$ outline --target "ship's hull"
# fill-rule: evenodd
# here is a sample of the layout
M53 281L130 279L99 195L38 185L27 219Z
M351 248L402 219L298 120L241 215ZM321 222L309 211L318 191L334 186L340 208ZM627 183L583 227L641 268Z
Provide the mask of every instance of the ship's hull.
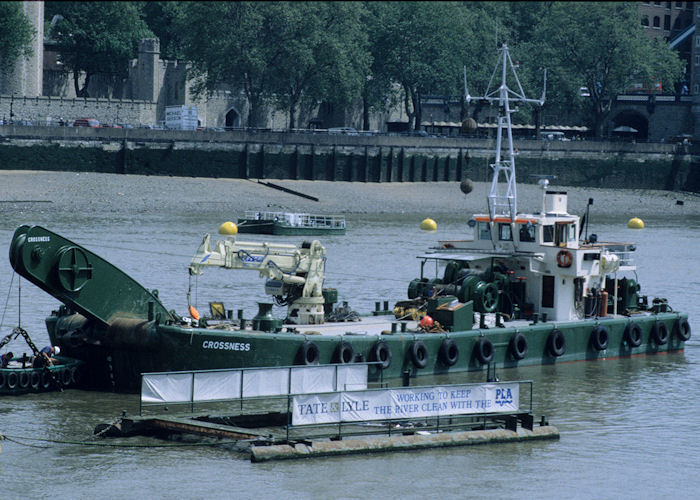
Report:
M26 364L24 369L20 366L4 368L0 368L0 395L18 395L22 394L53 391L59 389L59 383L61 388L69 388L77 386L82 379L83 362L78 360L59 356L57 364L48 368L48 371L43 368L32 368L31 363Z
M401 378L407 371L411 377L458 372L486 371L489 366L497 369L658 354L684 350L684 337L690 334L686 315L675 313L644 314L630 317L606 318L566 322L547 322L520 326L441 333L400 332L378 335L310 335L196 328L151 323L132 332L126 331L103 342L80 342L81 334L67 333L60 318L50 317L47 322L52 343L60 345L69 356L85 360L89 374L84 379L87 388L123 392L138 392L140 388L140 374L144 372L216 369L304 364L304 354L312 342L318 350L317 362L322 364L339 362L339 346L343 341L351 346L353 361L377 361L378 342L383 342L390 352L390 363L385 368L371 367L370 380ZM638 326L638 346L631 345L629 335L631 322ZM361 324L348 323L345 331L362 331ZM446 343L454 343L449 354L440 353ZM416 359L416 350L424 354L424 359ZM490 362L484 362L489 356L489 342L492 355ZM417 349L417 340L426 348ZM605 335L595 328L603 326ZM559 341L553 347L553 335ZM520 345L514 345L514 340L520 340Z
M291 225L286 223L269 220L243 219L238 219L237 228L238 233L247 234L289 235L318 235L341 234L345 234L345 228L296 225Z

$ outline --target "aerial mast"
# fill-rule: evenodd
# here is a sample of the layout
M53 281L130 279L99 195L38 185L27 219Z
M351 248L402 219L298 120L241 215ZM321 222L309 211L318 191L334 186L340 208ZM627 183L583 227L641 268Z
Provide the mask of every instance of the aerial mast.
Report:
M544 75L543 93L541 99L530 99L526 98L508 51L507 45L504 43L499 50L503 54L495 68L483 97L472 97L467 90L465 70L465 102L478 101L491 103L498 103L498 116L496 154L495 162L489 166L494 170L491 185L488 197L489 215L492 220L498 215L508 216L513 224L517 210L517 200L515 166L512 132L511 113L517 111L517 107L511 109L511 103L531 103L541 105L545 102L546 82L546 69ZM507 87L507 78L509 68L517 85L517 92ZM501 70L501 83L499 87L491 91L493 81L499 66ZM502 157L504 128L507 135L507 143L506 158ZM505 181L501 184L501 174Z

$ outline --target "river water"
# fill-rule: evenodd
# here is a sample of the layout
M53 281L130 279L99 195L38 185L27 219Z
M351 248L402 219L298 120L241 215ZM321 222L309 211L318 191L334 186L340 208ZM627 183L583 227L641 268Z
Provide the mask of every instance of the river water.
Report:
M0 432L9 438L0 442L0 498L29 498L46 495L61 498L431 498L697 498L700 482L697 472L700 456L700 196L667 192L568 188L570 212L582 214L589 196L593 198L589 228L604 241L637 242L638 279L645 295L666 297L674 309L689 312L693 335L684 353L499 371L500 380L533 379L535 418L543 415L560 430L561 440L254 464L228 447L187 445L148 438L98 440L91 437L95 424L113 421L124 410L138 414L138 396L73 390L0 399ZM484 212L487 184L481 183L466 197L455 183L381 184L277 181L282 185L320 198L314 202L247 181L240 180L0 171L0 305L2 309L2 337L20 322L40 347L48 343L43 318L60 304L54 298L13 274L6 255L13 232L20 224L38 224L83 245L120 267L144 286L158 289L165 307L185 314L188 283L187 265L205 232L215 234L219 225L242 214L245 209L284 209L346 215L349 229L344 236L320 237L328 253L326 285L339 289L339 298L360 312L373 308L376 301L404 299L409 281L420 273L416 256L438 240L464 238L468 233L466 222L474 211ZM257 301L264 300L263 281L255 272L208 269L198 280L193 299L203 311L210 300L222 300L229 309L244 308L247 318L255 315ZM541 191L534 185L520 185L519 208L535 212L541 205ZM425 233L417 228L426 216L437 220L438 231ZM626 221L636 215L646 222L643 230L627 229ZM458 384L468 377L462 373L439 381ZM29 350L17 340L8 347L18 354ZM299 237L275 237L275 241L301 244ZM262 235L240 235L239 240L265 241ZM436 381L422 378L421 385Z

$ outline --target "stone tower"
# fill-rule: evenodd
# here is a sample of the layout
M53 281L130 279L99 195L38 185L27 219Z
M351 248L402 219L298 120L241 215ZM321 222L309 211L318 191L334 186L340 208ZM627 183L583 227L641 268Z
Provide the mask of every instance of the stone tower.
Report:
M24 14L31 23L36 32L31 44L32 55L27 59L21 56L17 58L13 65L6 70L0 73L0 94L33 97L42 95L43 79L43 52L44 30L44 1L25 1L21 3Z

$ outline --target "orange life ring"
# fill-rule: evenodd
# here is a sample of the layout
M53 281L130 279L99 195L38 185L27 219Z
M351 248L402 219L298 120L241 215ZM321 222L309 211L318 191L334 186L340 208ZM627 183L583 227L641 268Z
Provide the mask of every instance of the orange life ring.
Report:
M556 259L559 267L567 268L571 266L573 262L573 257L571 253L567 250L562 250L558 252Z

